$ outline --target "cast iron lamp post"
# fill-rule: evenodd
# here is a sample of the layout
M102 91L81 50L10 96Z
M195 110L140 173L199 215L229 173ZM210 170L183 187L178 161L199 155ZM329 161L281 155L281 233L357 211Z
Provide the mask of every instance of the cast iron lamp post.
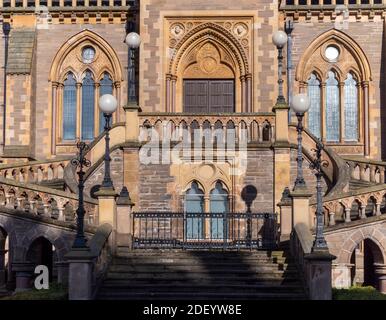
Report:
M113 183L111 179L110 172L110 163L111 159L110 156L109 143L110 141L109 132L111 128L110 121L112 114L116 111L117 107L117 101L115 97L109 94L105 94L100 98L99 102L99 106L100 110L103 114L105 119L105 128L104 126L105 134L105 153L104 157L105 167L104 177L101 188L106 189L113 189Z
M291 106L292 109L296 114L298 120L297 129L298 136L297 139L298 143L297 166L297 175L295 183L294 190L301 188L305 188L306 184L303 175L303 170L302 166L303 162L302 149L302 136L303 126L302 122L304 114L309 110L310 106L310 100L306 94L299 94L294 96Z
M286 44L288 39L287 35L284 31L278 30L273 34L272 38L273 44L277 47L278 51L278 79L279 91L277 99L277 104L285 104L286 102L283 92L283 83L284 81L282 76L283 62L283 48Z
M317 138L316 149L313 149L316 155L315 159L311 160L310 167L311 169L315 170L315 175L317 179L317 183L316 187L317 193L317 199L316 222L316 234L312 249L312 252L319 251L324 251L328 250L327 244L323 234L324 225L323 212L323 207L322 200L323 202L322 184L321 180L323 176L322 167L327 167L329 163L325 160L321 160L321 153L324 147L323 143Z
M84 176L85 172L83 171L83 167L89 167L91 163L88 159L85 158L85 155L89 149L89 146L84 142L77 142L77 147L79 151L77 158L71 159L71 164L77 167L79 167L79 171L77 173L79 178L78 181L78 198L79 196L78 205L78 209L76 210L77 218L77 231L75 240L72 248L86 248L86 240L84 234L84 219L85 213L83 197L84 183Z
M136 84L135 69L135 50L139 48L141 41L140 35L135 32L129 32L126 37L125 42L129 48L128 74L128 104L138 104Z

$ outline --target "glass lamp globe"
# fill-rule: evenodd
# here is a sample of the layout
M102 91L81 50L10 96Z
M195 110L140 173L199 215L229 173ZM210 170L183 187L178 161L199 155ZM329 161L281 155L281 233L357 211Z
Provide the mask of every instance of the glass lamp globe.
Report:
M117 103L118 104L116 99L113 95L107 94L106 94L102 96L99 101L99 107L102 113L111 114L116 111L117 107Z
M308 94L298 94L293 97L291 106L292 110L296 113L303 114L307 112L309 110L310 106L310 101L307 95Z
M140 35L135 32L129 32L131 33L127 34L125 41L128 46L133 49L139 48L141 41Z
M272 40L276 47L280 48L284 47L287 42L288 38L286 33L284 31L280 30L274 32L272 38Z

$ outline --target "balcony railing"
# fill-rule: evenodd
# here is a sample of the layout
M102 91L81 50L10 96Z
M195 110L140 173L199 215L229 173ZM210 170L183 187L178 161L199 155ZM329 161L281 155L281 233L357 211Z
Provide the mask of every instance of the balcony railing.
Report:
M195 213L173 212L138 212L133 214L133 247L137 249L146 248L195 249L274 249L277 245L277 215L273 213Z
M270 143L275 141L275 117L274 113L245 113L215 114L199 114L177 113L139 113L140 123L140 141L147 141L152 139L152 135L156 134L157 138L162 141L167 138L173 141L180 141L184 140L186 136L192 138L195 132L199 131L204 136L209 136L213 141L216 136L229 137L227 133L232 129L236 142L244 139L248 142L265 143Z

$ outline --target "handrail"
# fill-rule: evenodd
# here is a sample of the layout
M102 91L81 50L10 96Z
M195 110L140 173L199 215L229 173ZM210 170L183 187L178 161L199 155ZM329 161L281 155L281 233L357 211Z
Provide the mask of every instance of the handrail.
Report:
M350 174L345 164L345 162L334 150L327 146L325 146L322 154L322 158L329 160L330 165L326 168L322 168L323 172L328 179L330 183L330 188L327 193L332 196L340 194L348 185L350 178ZM303 153L308 159L312 159L314 156L311 150L316 147L316 141L317 139L306 127L303 132ZM297 137L296 124L292 123L289 126L289 135L290 143L297 143Z

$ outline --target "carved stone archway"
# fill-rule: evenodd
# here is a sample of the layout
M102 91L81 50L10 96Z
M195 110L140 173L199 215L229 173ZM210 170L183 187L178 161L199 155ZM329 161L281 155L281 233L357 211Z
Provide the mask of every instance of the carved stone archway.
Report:
M177 23L172 24L170 32L172 36L169 45L172 49L173 53L170 58L166 78L166 104L168 112L182 112L183 90L183 80L188 78L192 79L233 79L235 83L235 108L236 112L252 112L252 81L250 61L250 31L247 24L241 23L230 24L233 32L218 24L210 22L207 22L191 28L188 32L184 30L184 25ZM179 32L183 34L178 38Z

